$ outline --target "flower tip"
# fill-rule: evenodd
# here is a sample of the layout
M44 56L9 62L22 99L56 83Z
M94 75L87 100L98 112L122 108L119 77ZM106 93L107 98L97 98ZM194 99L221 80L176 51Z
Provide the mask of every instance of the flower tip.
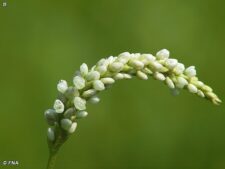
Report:
M57 90L62 93L65 93L68 88L68 85L66 81L64 80L60 80L57 85Z
M159 51L156 53L156 58L161 60L164 59L168 59L170 54L170 53L167 49L163 49Z

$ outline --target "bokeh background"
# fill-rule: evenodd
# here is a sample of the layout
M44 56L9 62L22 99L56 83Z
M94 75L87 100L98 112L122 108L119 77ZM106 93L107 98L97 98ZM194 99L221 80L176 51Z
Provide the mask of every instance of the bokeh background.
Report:
M171 56L177 58L188 66L193 64L197 67L198 75L202 80L212 86L221 99L225 101L225 80L224 76L225 48L225 0L190 0L186 1L176 0L81 0L47 1L7 0L8 7L0 7L0 74L1 80L0 87L1 91L0 104L0 161L7 160L19 160L19 166L0 166L0 168L42 169L46 167L48 152L46 141L46 131L47 127L43 115L44 110L52 106L56 95L56 85L59 79L65 79L71 82L74 73L84 61L90 66L95 64L100 58L118 54L125 51L154 53L163 48L171 50ZM171 96L166 86L157 81L151 79L147 81L134 80L118 82L109 90L101 94L101 102L97 105L88 106L89 116L79 122L76 132L61 149L55 169L138 169L142 168L159 169L225 169L225 105L215 106L205 100L192 95L184 90L178 98Z

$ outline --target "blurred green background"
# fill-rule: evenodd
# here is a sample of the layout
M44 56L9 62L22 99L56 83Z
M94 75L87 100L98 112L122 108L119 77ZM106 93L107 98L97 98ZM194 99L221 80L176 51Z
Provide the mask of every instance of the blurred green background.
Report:
M20 166L0 166L0 168L42 169L46 167L48 152L46 141L46 133L47 125L43 116L44 110L52 106L56 95L56 85L59 79L65 79L71 82L74 73L84 61L90 66L95 64L100 58L112 55L116 55L124 51L156 53L159 49L166 48L171 51L171 55L187 65L195 64L200 79L212 86L221 99L225 100L224 82L225 41L225 1L209 0L191 0L187 1L175 0L96 0L90 1L86 0L46 1L8 0L8 7L0 7L0 73L1 77L0 118L0 161L7 160L19 160ZM101 102L97 105L88 106L89 117L79 122L77 131L62 148L58 157L56 169L135 169L140 168L163 169L225 169L225 105L215 106L209 102L192 95L184 91L177 97L171 96L166 86L157 81L151 79L147 81L134 80L118 82L109 90L101 94Z

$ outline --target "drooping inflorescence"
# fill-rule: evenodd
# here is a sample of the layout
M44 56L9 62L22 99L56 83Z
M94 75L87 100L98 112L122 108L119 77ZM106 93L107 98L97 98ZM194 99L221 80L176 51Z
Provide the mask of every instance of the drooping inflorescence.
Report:
M75 131L77 126L77 119L82 118L87 116L86 107L87 102L92 103L98 103L100 100L97 94L112 85L117 80L126 79L130 79L135 76L143 80L147 80L150 75L155 79L164 82L175 94L181 89L186 89L191 93L195 94L208 100L217 105L222 102L213 91L212 88L205 84L196 77L196 73L195 66L192 66L185 68L184 64L180 63L175 59L169 57L169 51L165 49L161 49L154 57L152 54L145 54L135 53L131 54L127 52L122 53L116 57L112 56L102 59L95 65L90 70L84 62L80 67L80 70L78 71L73 79L73 86L68 86L67 82L64 80L59 81L57 87L59 94L58 98L55 101L52 109L48 109L45 113L45 118L50 126L47 131L48 140L51 142L55 141L59 134L57 130L61 130L65 133L69 135Z

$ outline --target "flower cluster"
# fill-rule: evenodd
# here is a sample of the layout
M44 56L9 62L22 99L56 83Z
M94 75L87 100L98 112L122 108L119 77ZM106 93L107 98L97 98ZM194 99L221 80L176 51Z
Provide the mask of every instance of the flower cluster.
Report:
M196 77L196 71L195 66L190 66L186 68L183 63L179 63L177 59L169 58L170 53L167 49L162 49L154 56L151 54L130 53L126 52L120 54L116 57L112 56L100 60L96 65L89 69L87 65L83 63L73 79L73 86L68 86L67 82L64 80L59 81L57 88L59 92L59 96L55 101L52 109L47 110L45 113L45 118L50 126L47 131L48 139L53 142L54 142L57 136L56 130L59 128L64 131L69 135L75 131L77 126L77 119L86 117L88 114L86 110L86 106L87 102L92 103L98 103L100 100L97 94L101 91L105 90L117 80L126 79L130 79L135 76L143 80L147 80L151 75L154 79L164 82L176 95L179 91L179 89L186 89L191 93L195 94L203 98L205 98L217 105L222 102L213 91L212 88L205 84Z

